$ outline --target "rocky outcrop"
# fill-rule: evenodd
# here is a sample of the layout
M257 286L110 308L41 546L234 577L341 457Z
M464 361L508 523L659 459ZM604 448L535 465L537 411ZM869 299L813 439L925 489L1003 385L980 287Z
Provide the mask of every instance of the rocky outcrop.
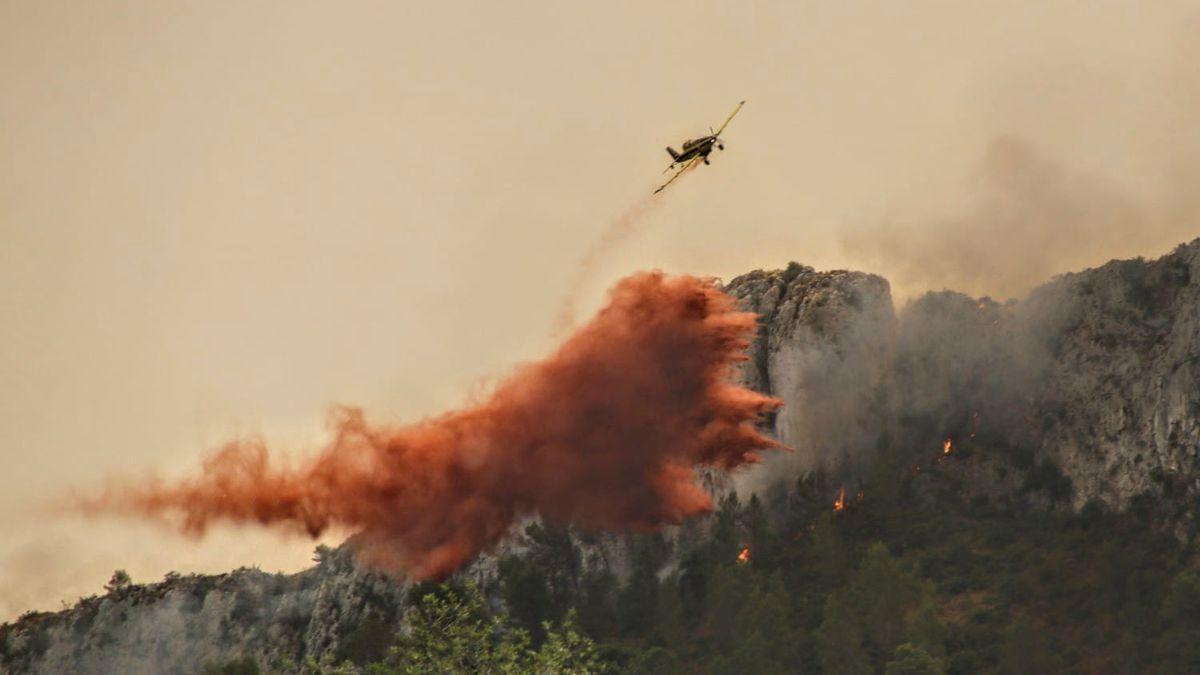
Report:
M1043 339L1050 356L1042 388L1036 400L1041 454L1054 458L1074 484L1076 506L1092 499L1122 510L1141 497L1189 507L1200 494L1200 239L1156 261L1114 261L1100 268L1063 276L1035 292L1028 301L1031 333Z
M298 672L306 660L343 656L353 649L359 632L379 627L393 630L405 589L387 576L359 567L345 547L336 551L325 550L318 565L295 575L269 574L256 569L242 569L223 575L172 576L159 583L119 587L103 596L81 600L74 608L54 613L30 613L13 624L0 627L0 672L104 674L109 673L193 673L246 656L279 672Z
M894 314L885 279L856 272L818 272L794 262L784 271L753 272L731 281L727 290L763 319L743 377L750 386L783 398L786 406L772 425L782 440L798 449L793 468L846 465L885 446L907 459L935 450L946 440L1004 457L1019 470L1050 462L1071 481L1070 503L1078 509L1090 500L1120 511L1142 498L1157 502L1177 517L1190 518L1190 505L1200 494L1200 239L1156 261L1126 260L1056 278L1019 302L1000 303L949 291L926 294Z
M753 490L821 464L847 475L861 470L876 452L886 451L917 469L930 466L948 440L960 453L935 466L939 489L956 489L1002 503L1017 494L1025 503L1081 507L1090 500L1118 510L1150 503L1183 536L1191 535L1192 506L1200 495L1200 239L1156 261L1128 260L1056 278L1019 302L1002 303L948 291L927 294L895 312L886 279L850 270L822 272L794 263L779 271L755 271L732 280L725 289L762 320L741 375L749 386L784 399L785 409L767 424L795 453L774 455L739 481ZM310 659L357 657L356 645L381 643L361 636L398 629L406 586L383 574L358 567L346 547L321 553L319 565L295 575L273 575L249 568L218 576L173 577L156 584L122 587L61 612L30 614L0 629L0 673L195 672L245 655L272 669L295 673ZM620 534L580 538L581 566L602 565L621 577L629 573L629 548ZM499 556L522 552L523 537L515 535L461 573L486 587L495 577ZM732 487L726 474L704 472L705 488L719 496ZM698 537L695 521L669 533L676 538ZM1047 487L1050 498L1030 493Z
M789 467L810 465L815 461L835 462L861 456L865 449L874 447L885 426L884 389L895 338L895 320L888 281L876 275L846 271L821 272L793 262L784 271L756 271L733 279L725 290L740 301L744 308L760 315L760 332L748 351L742 379L751 388L782 398L786 404L775 419L769 421L775 436L794 449L792 454L769 457L765 469L766 473L788 472Z

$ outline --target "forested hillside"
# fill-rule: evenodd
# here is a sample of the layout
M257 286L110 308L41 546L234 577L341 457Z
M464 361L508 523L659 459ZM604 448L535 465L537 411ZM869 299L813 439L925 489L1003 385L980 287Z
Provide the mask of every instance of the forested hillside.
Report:
M1195 241L1156 261L1126 260L1055 278L1022 301L999 302L950 292L929 293L895 312L886 279L857 272L820 272L797 264L732 280L724 289L761 320L741 376L745 384L785 403L762 427L794 450L731 477L715 470L699 476L718 506L713 513L658 532L586 532L528 514L519 529L444 584L408 584L362 566L347 547L318 551L315 568L290 576L243 570L215 577L170 575L160 583L136 585L117 575L108 591L57 613L31 613L0 629L0 668L6 672L305 672L958 673L1200 673L1200 575L1195 516L1200 486L1200 245Z

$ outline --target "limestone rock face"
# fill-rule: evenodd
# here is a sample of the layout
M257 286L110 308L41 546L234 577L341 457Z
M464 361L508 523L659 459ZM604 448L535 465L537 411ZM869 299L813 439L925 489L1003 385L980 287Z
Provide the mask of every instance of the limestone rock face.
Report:
M1051 357L1036 403L1040 429L1040 452L1054 459L1074 483L1076 507L1091 499L1122 510L1142 495L1157 502L1192 503L1200 490L1200 239L1156 261L1115 261L1098 268L1064 276L1037 290L1028 301L1032 331L1044 340Z
M82 601L69 611L27 615L17 622L0 627L0 672L57 674L154 673L193 673L243 657L252 657L259 665L283 672L299 672L307 659L339 654L339 649L352 647L355 632L372 625L394 626L405 588L388 576L359 567L345 547L328 553L318 565L295 575L270 574L254 569L242 569L223 575L174 577L155 584L133 585Z
M884 386L890 365L896 324L888 282L880 276L848 271L819 272L793 262L786 270L769 272L757 271L733 279L725 289L747 309L760 315L760 334L750 348L742 379L750 388L782 398L786 405L770 423L777 437L795 450L791 455L775 455L767 459L767 471L783 470L788 466L858 456L864 448L873 447L885 427Z
M1080 508L1091 499L1118 510L1148 504L1183 537L1193 534L1192 506L1200 495L1200 243L1199 239L1156 261L1127 260L1055 278L1023 300L1002 303L948 291L927 294L895 312L886 279L851 271L820 272L795 263L780 271L755 271L732 280L725 288L761 321L741 374L746 385L783 399L786 407L766 424L794 453L772 453L764 464L736 478L742 496L821 464L849 475L861 471L876 452L887 452L915 467L948 442L964 451L936 464L937 481L947 476L963 489L1001 503L1014 497L1036 505ZM317 566L292 576L245 569L222 575L177 577L84 600L68 611L28 615L0 628L0 673L187 673L247 655L267 669L298 673L308 659L351 656L361 631L398 630L406 586L391 577L359 567L347 547L323 553ZM582 566L603 565L620 577L629 574L628 545L622 534L578 540ZM486 588L495 579L498 557L523 550L518 533L460 573ZM1029 479L1049 463L1070 481L1070 490L1051 501L1029 494ZM703 471L705 489L718 498L734 485L724 473ZM699 520L667 533L675 540L698 536Z
M726 290L761 317L761 326L742 376L750 387L783 398L785 407L771 424L778 437L798 450L788 462L767 465L776 478L816 465L860 464L877 447L890 447L904 459L938 449L946 439L1006 458L1021 470L1049 460L1073 483L1069 502L1078 509L1090 499L1114 509L1126 509L1138 498L1150 499L1179 518L1190 519L1188 506L1200 493L1200 239L1156 261L1126 260L1055 278L1023 300L1004 303L948 291L929 293L894 313L886 280L858 272L820 272L793 262L785 271L755 271L732 280Z

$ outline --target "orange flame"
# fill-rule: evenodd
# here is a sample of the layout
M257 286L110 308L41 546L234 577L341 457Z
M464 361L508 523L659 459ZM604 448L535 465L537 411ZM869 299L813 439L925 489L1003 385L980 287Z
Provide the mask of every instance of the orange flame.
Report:
M736 559L738 564L745 564L749 563L751 555L750 552L750 547L747 546L742 548L738 554Z
M953 445L951 439L948 438L943 441L943 454L950 454L953 450Z
M842 511L845 507L845 491L844 486L839 490L839 495L837 499L834 504L834 511L838 512Z

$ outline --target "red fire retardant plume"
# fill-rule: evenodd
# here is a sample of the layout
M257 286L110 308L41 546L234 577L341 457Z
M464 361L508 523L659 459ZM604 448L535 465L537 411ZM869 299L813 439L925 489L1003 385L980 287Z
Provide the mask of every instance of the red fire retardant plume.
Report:
M518 519L531 514L590 530L651 529L711 510L711 498L696 482L696 465L730 469L757 461L759 450L782 447L759 432L754 422L781 403L732 383L733 369L755 328L755 315L737 311L732 300L707 280L646 272L624 279L612 290L608 305L546 360L521 367L478 405L400 428L371 428L357 410L344 410L336 423L336 438L316 456L296 467L273 462L261 441L234 441L206 460L200 475L172 484L153 483L120 487L85 505L88 510L178 519L184 532L201 535L213 522L253 523L301 530L315 537L332 526L355 528L371 561L418 578L443 578L498 542Z

